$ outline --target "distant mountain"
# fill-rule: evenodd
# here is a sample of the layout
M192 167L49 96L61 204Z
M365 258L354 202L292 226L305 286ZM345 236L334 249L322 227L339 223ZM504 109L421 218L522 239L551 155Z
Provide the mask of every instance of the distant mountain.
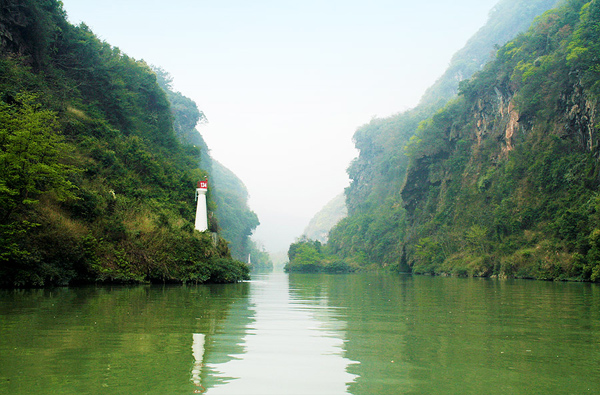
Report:
M325 205L310 221L308 225L303 232L303 236L310 239L319 241L323 243L327 242L328 235L331 228L337 224L342 219L347 216L347 210L345 202L345 195L342 193L337 196Z
M458 93L458 87L460 82L471 77L476 72L482 69L487 62L494 58L496 49L515 37L518 33L526 31L530 26L535 17L556 6L561 0L501 0L489 13L488 21L452 58L449 66L442 76L428 89L422 97L419 106L442 105Z

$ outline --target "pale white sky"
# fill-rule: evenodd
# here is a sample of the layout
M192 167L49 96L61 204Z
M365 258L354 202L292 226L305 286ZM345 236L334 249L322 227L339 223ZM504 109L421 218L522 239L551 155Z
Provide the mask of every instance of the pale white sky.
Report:
M163 68L173 76L175 89L194 100L210 121L199 128L214 157L241 178L249 190L251 207L262 221L254 236L273 252L284 250L300 235L312 216L349 184L345 170L356 154L352 141L354 131L375 116L384 117L415 106L423 93L445 70L451 57L484 23L496 0L440 0L418 1L395 0L173 0L62 0L72 23L84 22L102 39L133 57Z

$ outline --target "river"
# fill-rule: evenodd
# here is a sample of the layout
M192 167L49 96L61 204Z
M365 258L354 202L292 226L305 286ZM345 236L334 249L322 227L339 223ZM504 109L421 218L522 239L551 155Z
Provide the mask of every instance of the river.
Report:
M324 275L271 273L254 275L252 281L233 285L97 287L63 288L48 290L0 290L0 394L269 394L286 395L350 394L357 395L401 394L600 394L600 286L594 284L562 283L516 280L473 279L381 274Z

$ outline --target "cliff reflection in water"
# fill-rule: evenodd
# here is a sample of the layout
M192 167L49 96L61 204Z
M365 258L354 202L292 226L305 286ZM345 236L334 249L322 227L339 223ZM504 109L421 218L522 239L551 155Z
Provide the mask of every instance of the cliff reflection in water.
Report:
M212 388L221 386L237 378L234 376L223 375L216 367L227 364L234 360L239 359L246 351L245 340L247 328L250 327L255 320L254 315L254 311L251 307L249 295L245 294L243 298L237 298L230 304L226 316L214 330L207 334L204 340L204 353L202 367L200 376L202 384L202 390L213 394ZM249 290L251 285L245 282L243 285ZM228 288L232 285L224 285L222 287Z
M290 285L304 298L325 303L338 311L338 319L346 323L344 349L345 357L356 362L348 366L348 372L356 377L348 386L348 393L355 395L369 395L402 394L415 393L417 385L414 378L418 369L411 361L407 347L407 317L402 312L403 306L413 305L413 296L410 292L412 277L374 274L348 275L322 275L290 274Z
M600 391L600 286L593 284L559 283L517 280L474 279L371 274L349 275L295 275L290 275L290 286L305 300L311 299L335 308L341 321L346 322L344 356L359 363L348 364L348 372L357 376L347 387L352 395L393 394L417 395L452 394L575 394Z

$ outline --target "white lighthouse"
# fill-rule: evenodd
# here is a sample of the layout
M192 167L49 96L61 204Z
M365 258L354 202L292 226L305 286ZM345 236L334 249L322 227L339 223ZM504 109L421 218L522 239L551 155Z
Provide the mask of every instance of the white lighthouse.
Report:
M206 195L208 188L208 184L207 180L197 182L196 196L197 194L197 206L195 222L195 229L201 232L206 231L208 228L207 207L206 200Z

